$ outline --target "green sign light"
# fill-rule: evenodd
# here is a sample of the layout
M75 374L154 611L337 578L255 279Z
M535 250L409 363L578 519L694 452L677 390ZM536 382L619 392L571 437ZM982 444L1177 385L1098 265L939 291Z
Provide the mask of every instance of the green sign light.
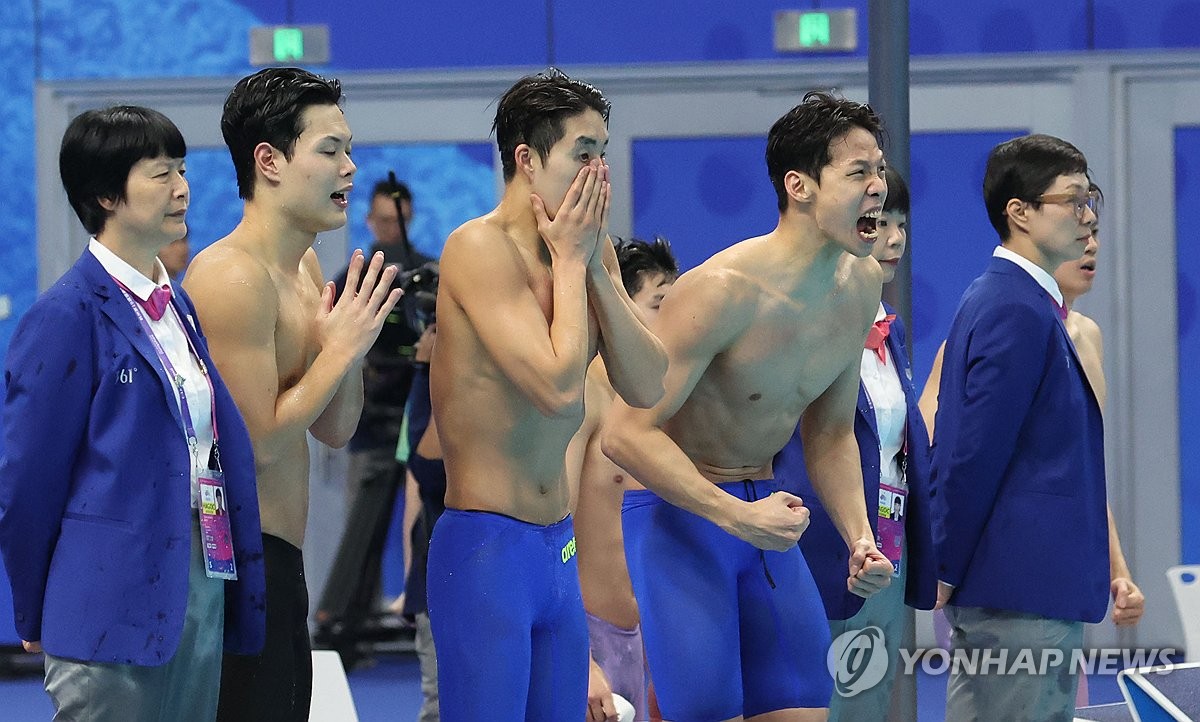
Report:
M801 14L798 31L798 40L800 47L807 48L822 46L829 46L831 41L831 33L830 18L828 14L817 12Z
M302 59L304 55L304 34L301 28L275 28L273 36L273 54L276 61L281 62L293 61Z

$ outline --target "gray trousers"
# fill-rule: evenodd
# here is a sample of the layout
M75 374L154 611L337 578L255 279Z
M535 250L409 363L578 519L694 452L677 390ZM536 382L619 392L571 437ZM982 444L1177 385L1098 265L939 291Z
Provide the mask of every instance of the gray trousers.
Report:
M1070 722L1074 717L1077 679L1074 655L1083 644L1083 623L1053 619L1011 611L970 607L946 606L946 616L951 626L952 655L980 654L982 650L991 650L994 659L1004 652L1004 670L1016 673L997 674L997 666L977 668L974 673L959 664L952 664L947 689L946 722L970 722L975 720L1002 719L1008 722ZM1055 666L1041 665L1045 650L1058 650L1063 661ZM1017 663L1022 650L1031 650L1032 658L1039 661L1032 670Z
M829 706L828 722L859 722L867 720L888 721L890 712L894 711L892 704L892 691L897 676L902 670L899 651L905 636L908 615L905 608L906 556L902 554L901 575L891 579L889 586L866 600L857 614L846 620L830 620L831 639L851 630L860 630L870 626L878 627L883 631L884 649L887 656L887 671L882 680L872 687L849 697L842 696L835 687Z
M186 618L177 651L166 664L154 667L133 665L85 662L45 655L45 688L56 709L54 722L211 722L215 719L220 683L224 619L224 580L206 578L201 550L198 519L193 521Z
M418 715L418 722L439 722L439 704L437 664L429 620L427 612L415 614L416 627L415 645L420 667L423 702Z

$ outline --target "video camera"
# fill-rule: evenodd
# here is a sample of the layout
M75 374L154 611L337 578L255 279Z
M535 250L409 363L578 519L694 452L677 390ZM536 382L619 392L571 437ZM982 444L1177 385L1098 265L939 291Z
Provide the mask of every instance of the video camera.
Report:
M403 272L397 276L396 285L404 291L401 303L407 325L419 335L429 326L436 323L436 303L439 279L439 270L437 261L431 261L411 270Z

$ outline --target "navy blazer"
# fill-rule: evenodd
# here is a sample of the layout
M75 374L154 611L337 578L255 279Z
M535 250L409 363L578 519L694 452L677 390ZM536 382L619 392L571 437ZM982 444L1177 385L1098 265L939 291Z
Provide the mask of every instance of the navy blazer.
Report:
M7 353L4 416L4 456L0 464L0 547L12 586L16 627L21 639L40 642L49 654L78 660L154 666L170 661L178 646L186 610L194 510L190 502L190 456L176 395L143 328L122 292L89 250L37 300L21 320ZM173 303L213 380L220 451L239 579L225 584L225 651L247 654L260 651L265 637L265 578L252 446L245 424L210 357L190 299L177 287Z
M988 268L965 292L950 330L945 349L933 452L933 531L940 579L956 587L950 604L1010 610L1065 620L1100 622L1108 608L1109 570L1102 413L1066 330L1045 290L1023 269L1007 259L993 258Z
M905 602L915 608L932 609L936 598L936 582L928 506L929 438L917 405L918 395L913 386L902 321L898 316L892 323L887 342L906 399L906 423L908 504L905 518L906 568ZM849 550L820 501L807 474L799 426L788 443L774 460L774 473L784 489L801 497L810 511L810 523L799 543L822 598L828 619L841 620L851 618L861 609L864 599L848 591ZM877 533L880 472L880 443L875 413L861 381L854 426L859 447L867 515L873 533ZM884 306L887 313L893 313L892 308Z

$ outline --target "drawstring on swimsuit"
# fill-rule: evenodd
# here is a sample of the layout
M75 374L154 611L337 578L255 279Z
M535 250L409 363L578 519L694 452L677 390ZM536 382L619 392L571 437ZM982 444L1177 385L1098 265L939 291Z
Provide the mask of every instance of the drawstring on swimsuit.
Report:
M769 585L772 589L776 589L776 584L770 573L765 556L765 552L761 547L758 551L766 579ZM744 490L749 502L754 502L759 500L757 493L752 480L748 479L743 479Z

